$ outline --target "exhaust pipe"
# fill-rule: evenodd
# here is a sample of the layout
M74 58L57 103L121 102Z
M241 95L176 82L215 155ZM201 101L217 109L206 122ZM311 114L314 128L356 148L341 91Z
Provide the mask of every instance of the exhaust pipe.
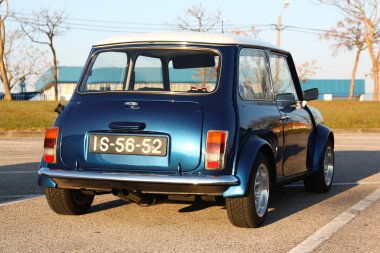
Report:
M114 196L118 197L126 201L132 201L142 206L149 206L155 203L155 197L152 195L137 193L129 190L125 188L121 190L119 190L115 188L113 188L111 192Z

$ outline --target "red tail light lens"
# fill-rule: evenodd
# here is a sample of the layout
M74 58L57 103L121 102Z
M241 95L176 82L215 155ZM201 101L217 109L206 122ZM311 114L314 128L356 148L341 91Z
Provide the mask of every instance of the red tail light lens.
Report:
M48 163L56 163L57 143L57 141L59 129L58 127L50 127L52 128L48 128L45 133L44 148L44 161Z
M211 130L207 132L206 151L205 168L209 170L220 170L224 168L224 164L226 147L226 143L227 139L228 131L223 131Z

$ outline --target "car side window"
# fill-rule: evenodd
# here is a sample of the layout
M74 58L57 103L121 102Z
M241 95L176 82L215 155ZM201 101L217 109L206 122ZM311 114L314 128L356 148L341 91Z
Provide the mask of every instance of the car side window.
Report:
M138 56L135 63L134 72L134 90L143 91L163 91L164 89L163 81L162 64L161 60L159 58L144 56Z
M267 69L266 58L264 51L256 49L245 48L240 51L239 62L239 94L243 100L272 100L272 96L270 86L269 78Z
M275 95L278 100L287 100L294 101L298 100L298 96L295 87L290 71L287 61L287 57L278 55L272 54L270 56L270 62L272 78L274 90Z
M123 91L123 84L125 81L125 77L128 70L128 55L124 52L103 52L96 55L96 60L92 67L92 70L87 72L86 79L87 77L86 84L81 90L88 91Z

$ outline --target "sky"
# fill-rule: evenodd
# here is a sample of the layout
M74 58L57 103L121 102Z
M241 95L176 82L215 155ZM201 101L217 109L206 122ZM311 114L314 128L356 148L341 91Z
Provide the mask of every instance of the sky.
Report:
M175 30L175 21L178 16L183 16L188 7L201 2L207 12L213 14L219 10L222 14L224 29L227 30L233 26L246 28L251 25L276 24L278 15L282 12L282 24L286 26L293 26L322 29L329 29L335 26L337 22L343 18L342 14L336 9L329 6L318 4L316 0L290 0L289 8L283 9L284 0L249 0L245 1L211 0L187 0L183 1L175 0L148 1L144 0L135 1L125 0L102 1L96 0L32 0L11 0L10 5L10 10L20 13L29 14L42 8L60 11L64 10L68 17L67 22L71 28L65 35L56 39L56 49L60 66L83 66L93 44L106 38L137 32L165 32ZM331 42L321 40L318 35L309 33L292 31L286 28L281 34L281 47L291 52L296 65L308 61L317 61L319 68L316 75L312 78L319 79L350 79L354 58L354 52L344 52L337 56L332 55ZM364 52L361 59L356 78L364 78L370 71L371 66L368 53ZM259 39L263 40L272 44L277 44L277 31L270 29L259 32ZM371 79L366 79L366 93L372 93L372 83ZM15 28L16 23L10 21L7 26L9 30Z

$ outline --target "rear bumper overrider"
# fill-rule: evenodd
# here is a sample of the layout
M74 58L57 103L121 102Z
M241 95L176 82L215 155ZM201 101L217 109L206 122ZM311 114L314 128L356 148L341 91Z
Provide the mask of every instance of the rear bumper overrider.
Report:
M114 188L119 189L125 189L147 193L180 194L222 195L231 186L235 186L239 184L238 178L232 175L213 176L207 175L181 175L175 174L171 175L153 174L124 173L120 172L88 171L65 170L53 169L43 167L38 171L39 179L39 185L46 187L56 187L70 189L78 189L100 191L110 191Z

